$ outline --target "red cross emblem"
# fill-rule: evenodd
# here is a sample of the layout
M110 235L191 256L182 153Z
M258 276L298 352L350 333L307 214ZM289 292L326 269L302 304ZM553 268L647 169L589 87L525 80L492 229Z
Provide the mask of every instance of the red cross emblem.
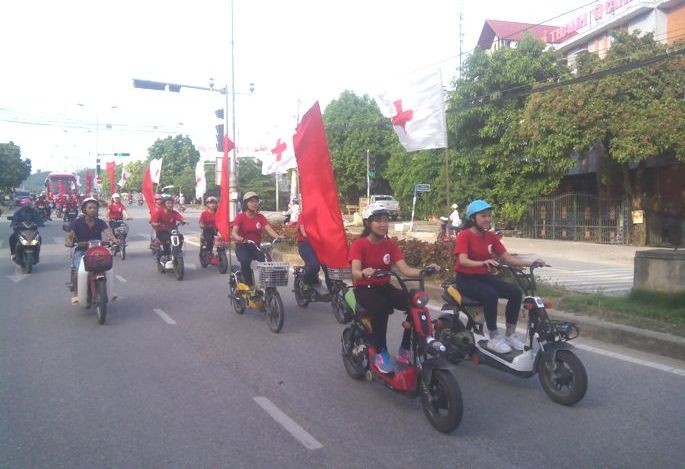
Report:
M281 142L281 139L279 138L276 143L276 145L271 151L272 154L276 155L276 161L280 162L283 153L287 148L287 146L285 142Z
M413 110L402 110L402 101L398 100L393 103L395 107L397 114L391 118L391 121L394 126L400 126L406 131L405 125L409 121L413 119Z

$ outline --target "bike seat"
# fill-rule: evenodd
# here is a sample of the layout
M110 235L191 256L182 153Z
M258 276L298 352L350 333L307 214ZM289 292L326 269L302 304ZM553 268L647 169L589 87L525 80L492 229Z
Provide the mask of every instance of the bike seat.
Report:
M449 285L443 292L441 296L444 301L449 304L453 306L474 307L478 307L483 305L479 302L469 298L465 296L453 285Z

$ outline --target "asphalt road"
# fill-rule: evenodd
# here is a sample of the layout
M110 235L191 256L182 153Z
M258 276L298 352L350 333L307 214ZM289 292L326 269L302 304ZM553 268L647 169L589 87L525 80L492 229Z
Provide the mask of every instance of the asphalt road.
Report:
M328 304L313 304L305 309L298 308L289 289L281 288L286 310L285 326L280 334L271 334L261 313L234 314L227 300L227 279L211 267L202 270L197 261L197 213L188 213L192 224L184 230L187 237L186 260L192 265L182 282L157 273L147 246L148 225L141 210L133 210L127 260L115 260L115 289L120 299L110 305L107 325L99 326L92 312L69 304L67 256L59 223L53 222L41 230L45 244L35 273L24 276L8 258L8 220L0 222L3 254L0 258L0 461L1 467L551 467L681 467L685 457L685 364L643 355L643 363L621 355L590 352L587 346L577 352L588 370L590 387L584 400L570 409L549 401L536 378L524 380L484 367L463 364L453 369L464 394L465 409L461 426L449 436L434 431L422 413L420 402L397 395L376 384L354 381L346 375L340 357L341 326L333 318ZM399 344L401 316L396 313L390 321L390 344Z

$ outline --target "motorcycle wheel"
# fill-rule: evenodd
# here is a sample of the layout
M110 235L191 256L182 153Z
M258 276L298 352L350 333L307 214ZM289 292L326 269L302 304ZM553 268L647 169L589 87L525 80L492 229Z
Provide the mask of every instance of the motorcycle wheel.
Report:
M334 316L337 321L341 324L345 324L351 320L351 315L349 311L344 297L347 290L343 287L338 289L337 289L331 298L331 304L333 311Z
M24 264L22 267L23 272L29 274L32 272L34 261L34 253L32 252L24 252L24 258L23 260Z
M449 433L458 427L463 417L463 401L461 391L457 381L451 372L445 370L437 369L432 372L431 382L427 385L422 382L420 383L422 407L426 416L433 427L437 430L443 433Z
M284 322L284 307L280 295L274 287L273 291L267 291L264 298L266 315L265 316L268 326L272 332L277 333L282 329Z
M442 231L438 233L437 240L439 242L443 242L447 241L444 231Z
M126 259L126 247L125 238L124 238L122 239L121 240L120 251L121 255L121 259L124 260Z
M343 332L341 340L342 344L342 357L344 366L348 375L354 379L359 380L363 379L366 373L368 366L368 352L359 357L354 356L352 352L355 348L363 344L363 337L358 337L353 340L353 327L348 327Z
M199 255L199 259L200 265L204 268L206 268L208 266L207 255L204 251L201 251Z
M165 273L165 268L161 263L161 256L154 253L153 258L157 266L157 268L158 272L162 274Z
M295 296L296 302L301 308L307 307L309 303L309 299L305 297L303 290L303 286L304 282L303 277L297 276L294 281L294 289L293 291Z
M179 281L183 280L184 276L184 261L182 257L175 259L174 264L174 271L176 279Z
M566 350L557 350L555 362L551 368L544 359L540 360L539 367L539 379L542 386L547 395L555 402L567 406L572 406L581 400L584 396L587 390L588 383L587 374L583 364L580 360L572 351Z
M235 296L236 292L232 288L231 293L231 302L234 310L236 314L242 315L244 313L245 309L245 300L241 298L236 298Z
M95 301L96 307L96 314L98 322L101 326L106 322L107 307L107 295L106 282L104 279L96 280L96 297Z
M226 273L228 269L228 261L227 256L225 251L219 251L218 253L219 261L218 266L218 270L220 274L226 274Z

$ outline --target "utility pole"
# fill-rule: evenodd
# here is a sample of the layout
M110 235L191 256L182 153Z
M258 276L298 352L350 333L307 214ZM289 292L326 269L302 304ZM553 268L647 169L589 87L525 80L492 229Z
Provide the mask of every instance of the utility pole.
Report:
M366 169L367 189L367 204L370 197L370 168L369 164L370 158L370 151L368 148L366 151Z

